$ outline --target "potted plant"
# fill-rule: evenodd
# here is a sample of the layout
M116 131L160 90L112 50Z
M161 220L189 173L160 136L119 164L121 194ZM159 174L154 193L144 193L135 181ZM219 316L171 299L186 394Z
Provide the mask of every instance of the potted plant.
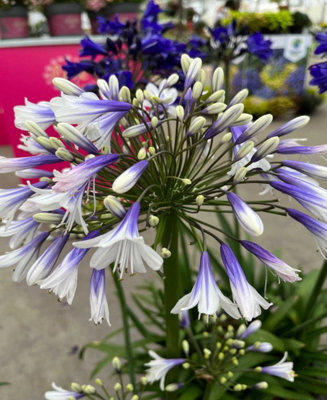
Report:
M82 1L66 0L55 0L45 6L44 12L48 20L49 30L51 36L82 35L81 20L81 14L83 9L82 5Z
M27 5L28 5L26 0L5 0L0 3L0 39L22 38L28 36L28 20Z
M121 22L124 22L128 20L132 20L137 17L140 9L140 4L144 1L142 0L130 0L126 2L123 0L115 0L106 6L107 13L111 16L118 15Z

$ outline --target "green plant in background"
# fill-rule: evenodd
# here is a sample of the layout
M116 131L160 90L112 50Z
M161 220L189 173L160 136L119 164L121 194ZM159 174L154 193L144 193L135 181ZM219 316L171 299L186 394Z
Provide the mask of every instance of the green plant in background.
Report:
M262 71L260 71L259 76L262 81L266 87L270 88L275 91L280 91L285 88L286 82L290 76L292 72L294 72L297 68L296 64L288 63L284 65L278 66L273 64L269 64L263 67Z

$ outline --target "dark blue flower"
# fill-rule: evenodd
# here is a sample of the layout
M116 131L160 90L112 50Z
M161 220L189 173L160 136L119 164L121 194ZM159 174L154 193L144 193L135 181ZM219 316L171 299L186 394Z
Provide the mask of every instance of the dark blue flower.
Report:
M86 37L82 39L80 43L82 47L82 48L79 52L80 57L81 56L90 56L94 58L98 55L107 55L107 51L105 49L103 45L96 43L93 41L87 36Z
M66 71L68 79L71 79L76 76L80 73L84 71L89 73L92 74L94 73L95 65L94 61L88 60L82 60L82 61L78 63L76 62L72 62L67 59L66 58L66 63L67 64L62 67L64 71Z
M212 36L214 40L220 42L221 44L225 44L228 41L229 37L228 33L227 28L223 27L219 27L212 30L211 31Z
M316 35L316 39L319 44L315 51L315 54L323 54L327 53L327 32L321 32Z
M152 0L150 0L143 14L142 21L143 23L143 20L147 20L152 22L156 22L158 17L158 14L162 11L159 5L158 5Z
M258 57L261 61L266 62L271 56L273 52L271 48L271 44L273 43L269 40L265 40L262 34L258 32L249 36L246 43L247 43L248 52Z
M104 17L100 16L99 15L97 19L98 23L98 32L104 34L110 34L114 35L116 34L118 35L122 33L124 28L126 27L126 24L121 23L119 20L118 16L116 15L113 20L109 20Z
M321 94L327 91L327 61L310 66L310 73L313 78L309 83L314 86L318 86L319 88L319 93Z

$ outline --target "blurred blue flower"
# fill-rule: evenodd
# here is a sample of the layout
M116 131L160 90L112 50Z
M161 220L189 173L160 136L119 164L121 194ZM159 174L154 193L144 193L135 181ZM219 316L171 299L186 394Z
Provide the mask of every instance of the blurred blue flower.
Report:
M327 31L325 32L321 32L316 35L316 39L319 44L315 51L315 54L320 55L318 54L323 54L327 53Z
M309 83L311 84L309 85L315 85L319 87L319 93L321 94L327 91L327 61L310 66L310 73L313 78Z
M263 36L260 32L258 32L249 36L247 40L247 46L248 52L256 56L263 62L267 62L270 57L271 57L273 52L271 48L271 46L272 42L269 40L265 40Z

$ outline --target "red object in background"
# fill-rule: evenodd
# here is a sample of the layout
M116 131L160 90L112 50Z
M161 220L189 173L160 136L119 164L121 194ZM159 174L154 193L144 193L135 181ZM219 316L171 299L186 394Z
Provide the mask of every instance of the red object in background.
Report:
M0 38L5 39L17 38L21 38L28 37L28 22L27 17L8 17L4 18L0 18Z
M53 15L48 18L48 24L51 36L57 36L80 35L82 32L81 23L81 14L56 14L58 15Z
M53 97L59 95L59 92L53 87L51 82L54 77L67 77L61 67L65 62L65 56L72 61L79 61L78 53L80 37L75 39L76 44L64 44L58 45L49 43L58 43L59 39L36 39L38 40L27 39L19 42L26 43L35 43L35 45L11 47L2 47L6 44L0 41L0 78L1 89L0 92L0 145L6 145L11 144L13 148L15 156L24 156L29 155L17 148L21 134L25 133L14 126L14 116L13 107L17 105L23 105L25 97L32 102L36 103L40 101L48 101ZM75 83L82 87L91 81L90 75L81 73ZM39 45L43 40L47 45ZM9 41L7 46L14 46ZM67 41L68 37L60 41Z

